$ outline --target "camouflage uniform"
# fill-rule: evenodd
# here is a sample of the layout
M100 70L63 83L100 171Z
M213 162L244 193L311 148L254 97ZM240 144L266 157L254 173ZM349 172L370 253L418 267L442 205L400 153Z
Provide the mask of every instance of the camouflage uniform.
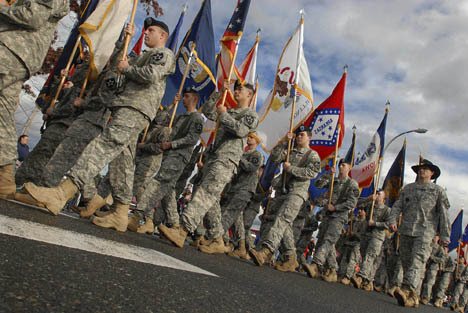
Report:
M130 66L123 71L126 80L125 85L125 90L116 97L110 105L112 113L112 120L101 135L93 140L85 149L68 175L80 189L92 183L94 178L106 164L109 164L109 177L112 187L114 199L123 204L129 204L132 197L134 174L134 164L135 150L138 136L155 116L160 104L161 97L164 93L166 77L174 72L175 63L173 54L168 48L153 48L146 51L139 56L130 60Z
M284 256L296 256L296 249L292 226L293 222L297 216L304 203L308 198L308 191L310 180L316 176L320 170L320 158L315 150L311 150L309 147L303 148L294 147L291 151L289 158L291 169L273 181L272 185L276 191L276 195L268 205L266 217L262 223L263 231L258 247L267 247L272 253L279 248L282 238L287 238L283 242ZM285 162L287 153L287 145L280 144L273 149L270 156L274 162ZM283 185L283 181L285 181L286 190L282 190ZM287 177L283 180L284 174Z
M387 206L383 204L374 203L373 220L375 221L375 225L373 228L368 226L362 234L360 247L361 251L362 261L360 264L360 270L357 275L370 282L373 281L378 265L376 261L382 250L383 243L385 239L387 229L389 229L390 221L390 215L391 209ZM370 219L370 211L372 204L372 200L366 199L358 203L358 207L363 207L366 211L366 218Z
M246 239L246 246L252 248L254 247L254 240L252 234L250 230L257 215L259 214L260 208L265 199L266 195L264 191L261 189L259 183L255 193L252 197L243 212L243 216L244 236L239 239Z
M175 189L176 196L177 196L181 195L186 187L188 179L190 178L200 157L202 147L201 143L195 147L193 151L190 159L183 170L176 184Z
M343 277L347 277L349 280L355 273L356 264L358 264L361 257L360 244L362 240L362 235L365 231L367 227L367 219L359 217L352 217L352 224L348 228L347 232L345 233L346 239L344 243L344 248L339 266L338 276Z
M318 238L321 238L321 244L317 243L316 251L313 258L313 262L322 268L325 263L326 259L332 261L331 267L337 270L336 261L333 263L332 257L335 253L335 245L339 238L344 224L346 224L348 219L348 212L356 207L359 194L359 190L357 182L348 177L343 179L335 178L334 187L332 197L332 203L336 209L335 213L326 211L319 230ZM317 180L316 184L318 188L323 188L330 184L331 177L329 175L325 175Z
M263 162L263 158L260 152L254 149L245 152L242 157L239 163L239 168L238 172L231 182L228 192L224 195L226 199L228 199L227 203L222 206L223 213L221 218L223 231L226 236L230 227L238 220L254 193L258 179L258 170ZM242 228L242 232L244 231L243 220L244 219L240 219L236 229Z
M450 228L447 211L449 207L449 203L445 192L443 188L433 183L421 183L417 182L406 185L401 192L399 198L392 207L392 223L396 225L396 221L401 211L402 215L402 222L399 228L400 238L400 256L402 263L404 274L402 288L411 291L416 291L424 273L426 262L430 255L431 251L432 240L438 230L439 231L441 240L448 243L450 236Z
M171 149L164 151L162 163L160 169L154 179L149 182L144 192L139 200L139 205L140 209L144 209L146 218L153 219L153 212L152 208L160 202L166 196L171 195L173 202L170 206L166 208L166 216L168 224L179 225L179 216L175 202L175 185L186 164L189 162L194 146L197 142L202 131L203 125L203 117L196 111L177 116L171 134L170 141L172 145Z
M421 299L431 300L432 296L432 290L437 278L438 273L445 260L446 256L445 252L442 246L437 243L433 245L431 255L427 263L425 277L422 286Z
M319 225L318 221L317 216L311 212L305 216L304 226L302 229L298 239L296 243L296 252L298 261L301 263L306 262L304 254L308 246L312 239L314 232L318 229Z
M246 137L248 133L256 128L258 123L258 117L256 113L249 108L244 108L230 109L226 112L219 114L215 111L215 105L220 96L220 93L214 93L207 102L203 105L202 110L206 117L212 120L219 119L219 127L216 134L216 139L202 173L204 173L199 186L193 195L192 201L188 205L181 218L184 228L190 232L194 232L207 212L213 207L213 210L219 210L214 204L219 201L221 194L226 185L232 178L236 170L242 155ZM216 237L223 236L220 232Z
M434 293L434 301L437 301L439 299L444 299L451 280L454 272L455 272L456 268L456 264L451 257L446 254L444 263L441 269L440 277L436 284L435 290Z
M454 286L452 294L451 305L456 306L460 308L464 308L466 304L467 299L465 293L464 293L466 285L468 282L468 266L458 263L458 269L455 270L454 279Z
M40 69L49 47L54 37L54 32L57 22L68 13L69 9L68 1L60 0L34 0L30 1L18 0L10 7L0 5L0 143L2 147L0 151L0 167L14 164L17 157L16 144L16 135L14 115L19 100L19 96L23 82Z

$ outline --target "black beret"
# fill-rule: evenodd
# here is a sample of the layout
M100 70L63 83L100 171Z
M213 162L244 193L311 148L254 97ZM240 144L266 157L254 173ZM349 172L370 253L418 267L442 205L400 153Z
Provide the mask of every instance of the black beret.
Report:
M243 86L244 87L253 91L254 93L255 89L254 86L251 84L247 83L243 83L239 80L236 80L234 87L234 91L235 90Z
M169 33L169 27L164 22L157 20L152 17L149 17L145 19L144 24L144 29L146 29L150 27L151 26L157 26L164 30L168 35Z
M188 87L187 87L183 90L183 94L190 93L198 94L198 91L192 86Z
M300 133L301 132L309 132L313 129L311 127L307 127L307 126L303 124L299 126L295 131L295 133L296 135Z

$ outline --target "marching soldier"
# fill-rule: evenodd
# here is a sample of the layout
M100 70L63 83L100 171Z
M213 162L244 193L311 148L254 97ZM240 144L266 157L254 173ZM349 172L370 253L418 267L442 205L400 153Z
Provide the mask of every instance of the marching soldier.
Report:
M440 271L440 277L436 285L434 295L434 306L440 308L443 306L443 302L446 295L446 293L456 269L456 262L445 252L445 259L442 267Z
M16 188L14 173L17 155L16 148L16 135L14 115L18 102L19 96L23 82L40 69L54 36L54 31L59 20L69 12L69 2L65 0L34 0L28 1L18 0L11 6L0 5L0 143L2 147L0 154L0 198L13 198Z
M468 266L465 265L465 261L464 257L460 256L458 260L458 265L455 271L454 278L454 282L455 286L454 287L450 306L451 310L456 311L463 313L465 308L466 303L468 299L466 298L467 294L465 293L466 285L468 282Z
M155 116L165 89L166 77L174 72L175 65L174 56L171 50L164 47L169 35L167 25L152 18L147 18L145 22L145 43L148 49L139 56L129 61L123 60L118 63L118 69L126 78L126 89L117 96L111 104L112 120L101 136L94 139L85 149L76 163L58 187L52 188L39 187L31 183L25 184L25 188L38 202L43 203L51 213L58 214L68 200L86 185L92 184L94 177L109 163L109 175L111 180L114 212L103 218L93 218L93 223L101 227L114 228L120 231L126 231L128 222L128 210L132 195L134 172L134 156L138 136ZM133 34L133 27L126 27L126 34Z
M428 304L432 297L432 290L434 285L436 281L437 276L446 258L445 252L443 248L439 243L439 237L440 236L436 235L433 240L433 246L432 251L427 264L426 269L425 277L423 283L420 298L420 302L425 305Z
M311 149L309 145L311 135L310 130L306 126L302 125L295 132L295 146L292 150L289 158L289 162L285 162L287 154L287 143L279 143L272 151L270 156L273 162L283 162L283 175L279 176L272 184L276 192L275 198L272 199L269 205L266 209L269 218L264 220L262 224L263 230L261 240L257 245L257 249L252 249L248 252L256 265L260 266L268 262L272 255L279 247L283 239L283 244L285 260L281 265L280 271L294 271L298 264L296 257L296 243L292 231L292 224L304 203L309 197L308 190L310 179L314 178L320 170L320 159L317 152ZM288 132L288 139L292 140L292 134Z
M399 198L392 208L392 221L391 230L397 231L396 221L401 212L402 215L402 222L399 228L400 238L400 258L402 262L403 270L403 280L402 287L395 290L394 294L398 301L399 305L409 307L417 307L419 304L419 298L417 292L426 264L432 249L432 240L437 232L439 232L442 245L447 245L450 237L450 228L447 211L449 207L449 203L444 189L431 181L440 176L440 168L427 160L422 160L420 164L412 167L413 171L418 174L417 182L406 185L401 192Z
M339 163L339 175L335 180L335 184L332 193L332 199L331 204L327 204L325 208L326 212L319 230L319 236L321 243L317 243L317 247L311 265L305 264L304 269L311 278L317 278L325 270L324 266L327 258L330 258L330 255L335 255L335 246L340 236L344 224L347 223L349 211L355 209L359 195L359 190L357 182L348 176L351 166L346 159L341 159ZM322 188L330 185L331 176L325 175L318 179L316 183L317 187ZM330 282L337 282L337 268L330 268L327 274L323 278ZM332 261L329 267L335 267L337 263ZM334 174L335 170L333 167L332 171Z

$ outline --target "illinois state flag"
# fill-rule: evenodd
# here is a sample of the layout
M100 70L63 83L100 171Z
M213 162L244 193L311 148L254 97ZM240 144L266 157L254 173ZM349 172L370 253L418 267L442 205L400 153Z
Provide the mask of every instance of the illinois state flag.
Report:
M260 121L257 131L264 140L264 148L269 151L280 141L284 138L289 130L291 111L294 97L296 97L296 107L293 124L295 128L302 124L310 115L313 110L312 85L308 68L303 49L303 27L304 21L302 16L299 25L284 47L278 66L274 86L259 113Z
M358 182L360 188L364 188L370 186L378 167L378 163L383 154L384 147L384 143L386 128L386 124L388 112L388 109L386 109L384 117L380 124L378 128L367 148L355 161L354 167L352 168L350 173L352 178Z
M312 127L312 137L310 143L310 147L316 151L317 151L322 161L335 152L337 141L338 139L338 148L341 147L343 140L345 131L344 120L344 94L347 74L344 72L340 80L329 97L317 107L313 113L304 123L307 126Z

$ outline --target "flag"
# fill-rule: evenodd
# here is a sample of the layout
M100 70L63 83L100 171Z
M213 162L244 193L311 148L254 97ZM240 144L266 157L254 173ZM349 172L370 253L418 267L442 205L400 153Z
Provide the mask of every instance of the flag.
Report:
M468 243L468 224L465 228L462 238L462 242L466 244Z
M320 173L314 178L310 180L309 191L309 195L311 200L314 201L328 191L328 187L322 188L317 188L315 184L317 180L325 175L330 175L330 168L333 167L333 158L331 158L327 160L326 164L322 169Z
M262 189L263 192L267 192L268 190L271 186L272 181L275 175L279 173L279 163L274 162L269 158L266 163L265 167L259 180L259 184Z
M168 77L164 96L162 102L165 106L171 104L175 95L178 91L189 57L192 45L195 44L194 56L189 73L186 79L184 87L189 86L194 88L199 94L201 103L205 102L215 89L215 54L214 37L211 12L211 0L204 0L191 26L185 36L176 56L176 69L174 74Z
M313 110L313 92L308 68L303 49L303 30L304 20L302 16L300 22L294 33L289 39L284 47L277 67L275 83L259 113L260 119L259 125L257 131L261 137L265 139L264 144L266 150L270 150L280 141L286 136L290 129L291 107L295 96L296 100L296 111L294 115L293 127L295 128L302 124L310 115Z
M236 7L223 35L220 41L221 50L217 60L217 82L218 90L222 89L225 79L231 79L234 84L235 78L227 76L234 74L238 79L239 77L233 64L234 60L243 31L250 4L250 0L238 0ZM233 97L232 88L228 92L226 97L225 106L229 108L235 107L237 104ZM233 72L230 74L230 70L233 65Z
M182 26L186 11L189 5L185 4L182 11L177 23L168 40L166 44L166 47L170 49L171 49L175 54L177 49L178 43L178 39L181 26Z
M353 135L351 144L346 154L345 159L344 157L345 162L351 164L351 167L354 166L354 162L355 146L356 136L355 127L353 127Z
M78 30L80 25L93 13L97 6L99 1L97 0L89 0L86 5L84 9L79 16L77 22L72 29L65 45L62 52L55 65L53 69L49 75L36 100L36 104L42 109L46 109L49 105L51 100L54 95L50 95L51 91L51 84L53 81L53 77L59 77L61 70L65 68L71 56L73 49L78 38L79 32ZM73 57L76 59L77 54Z
M108 61L114 50L115 44L119 37L122 29L132 9L133 1L129 0L122 0L118 1L112 0L101 0L95 10L79 28L79 31L89 47L90 59L91 79L95 79L102 70Z
M449 242L448 248L449 252L457 248L459 245L463 235L462 230L463 209L462 211L461 209L457 216L453 222L451 226L450 243Z
M366 198L374 194L375 184L375 182L373 178L369 186L367 187L362 188L360 194L360 198Z
M133 56L139 56L141 53L144 40L145 29L146 28L142 27L141 33L137 41L131 51L130 55Z
M332 155L335 152L336 146L341 147L345 133L344 118L344 95L347 75L345 71L340 80L329 97L318 106L313 113L304 123L306 126L310 126L312 129L312 137L310 143L310 147L316 151L322 160L326 159Z
M390 207L395 203L399 196L401 188L403 187L404 177L405 162L406 146L406 139L401 149L389 170L383 184L383 188L387 196L386 204Z
M375 134L373 135L372 139L364 153L362 153L360 157L355 160L355 164L351 171L351 177L357 181L360 188L368 187L371 183L377 170L379 161L383 154L385 133L386 129L386 124L388 112L388 109L386 109L384 117Z

